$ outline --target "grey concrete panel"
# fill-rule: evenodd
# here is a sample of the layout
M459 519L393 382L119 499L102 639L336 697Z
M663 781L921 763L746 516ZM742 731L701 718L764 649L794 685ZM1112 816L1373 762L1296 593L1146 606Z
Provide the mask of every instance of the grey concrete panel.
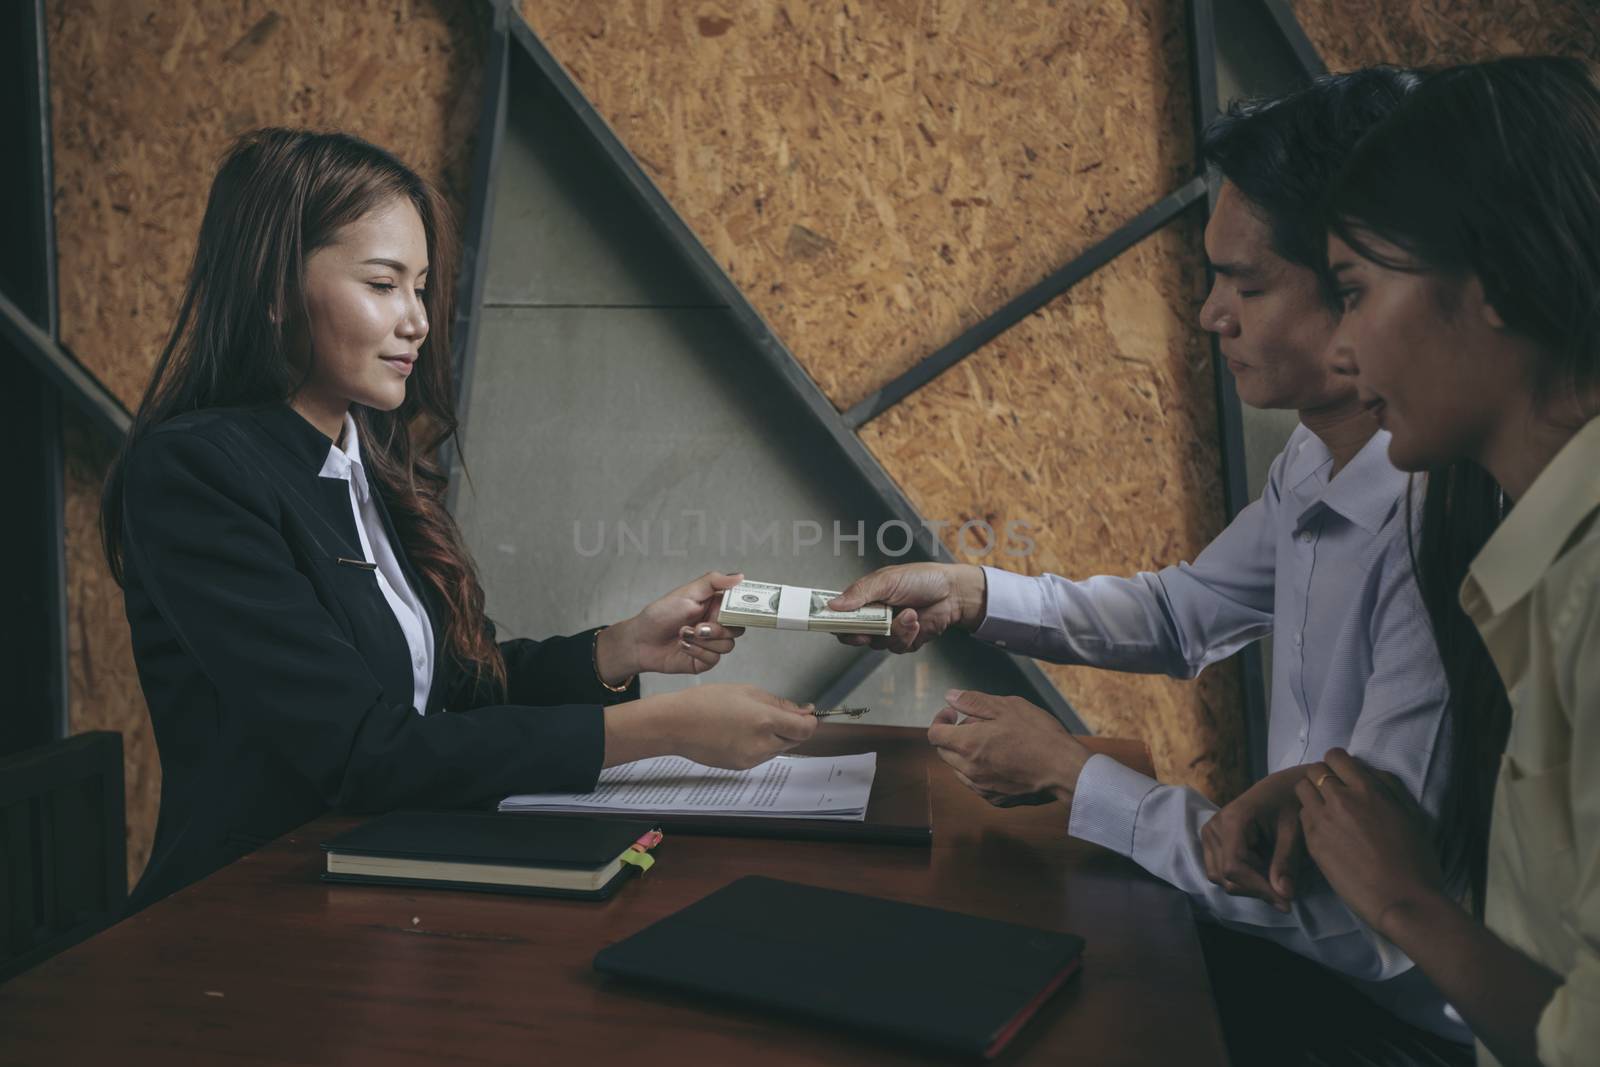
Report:
M531 71L531 61L514 46L506 130L501 149L485 291L485 303L569 306L620 305L716 306L719 302L682 264L677 253L653 231L653 224L630 200L630 194L575 118L560 105L552 90Z
M871 707L874 713L861 721L891 721L898 724L925 726L945 703L944 694L950 689L974 689L991 694L1036 699L1019 674L1004 675L994 671L990 647L963 633L952 633L914 654L892 656L852 693L849 705Z
M465 455L476 488L463 484L456 510L485 585L489 612L508 636L569 632L631 615L652 599L710 569L743 570L749 577L838 589L867 570L893 560L874 544L886 515L842 463L824 432L795 416L756 361L740 358L745 342L724 310L492 308L484 312ZM751 630L709 680L753 683L802 700L812 698L847 667L854 653L826 635ZM938 648L920 654L917 664L893 665L866 687L876 722L926 723L938 706L928 696L954 685L997 691L1016 684L991 653ZM644 691L660 692L695 684L695 679L649 676ZM898 552L905 539L902 529L882 528L885 547ZM847 539L859 525L866 538L860 545Z
M1223 107L1235 100L1279 95L1305 83L1305 77L1293 53L1286 44L1260 0L1215 0L1218 97Z

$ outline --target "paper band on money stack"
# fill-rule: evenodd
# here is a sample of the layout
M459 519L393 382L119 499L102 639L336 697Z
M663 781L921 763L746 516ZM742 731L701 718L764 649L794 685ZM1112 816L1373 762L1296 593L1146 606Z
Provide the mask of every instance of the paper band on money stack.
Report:
M826 604L840 594L836 591L822 590L746 580L724 594L717 622L729 626L774 628L848 634L889 635L893 612L886 604L869 604L855 610L840 612L827 609Z

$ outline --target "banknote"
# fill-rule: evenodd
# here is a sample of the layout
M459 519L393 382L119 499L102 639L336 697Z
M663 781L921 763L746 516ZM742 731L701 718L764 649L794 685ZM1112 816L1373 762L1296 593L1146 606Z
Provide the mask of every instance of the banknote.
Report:
M868 604L852 611L832 611L825 606L840 592L746 580L724 594L718 620L722 625L810 630L819 632L882 635L889 633L893 612L886 604ZM781 609L787 604L791 610L790 618L784 620Z

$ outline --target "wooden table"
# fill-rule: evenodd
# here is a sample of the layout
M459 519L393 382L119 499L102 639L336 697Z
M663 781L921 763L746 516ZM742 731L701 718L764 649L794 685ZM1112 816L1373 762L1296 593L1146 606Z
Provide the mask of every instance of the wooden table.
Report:
M827 724L818 739L861 738L860 750L915 744L928 754L935 832L933 847L676 835L661 849L657 866L604 904L461 892L323 885L319 843L358 820L322 817L0 987L0 1064L382 1064L572 1064L630 1060L657 1065L903 1064L930 1061L918 1050L757 1012L602 979L589 966L595 952L744 874L758 873L1077 933L1088 940L1083 971L1024 1031L998 1063L1222 1065L1227 1060L1187 899L1118 856L1066 837L1062 805L996 810L960 786L927 747L922 730ZM1141 746L1089 741L1134 765L1147 758Z

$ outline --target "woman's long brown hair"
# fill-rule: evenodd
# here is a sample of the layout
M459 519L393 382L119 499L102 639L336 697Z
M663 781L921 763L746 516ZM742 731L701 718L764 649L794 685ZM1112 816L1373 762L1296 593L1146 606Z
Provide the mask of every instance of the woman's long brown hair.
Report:
M275 128L245 134L227 152L212 185L193 262L176 320L101 497L101 540L114 578L123 582L122 539L125 458L149 430L178 415L205 408L285 403L306 382L315 354L295 350L307 334L304 274L307 256L336 240L344 227L399 198L410 202L420 216L426 237L430 278L423 301L430 326L401 406L390 413L353 404L365 464L391 514L403 550L446 607L442 642L477 686L487 681L502 695L506 685L505 663L486 623L481 586L454 519L443 505L448 476L435 456L456 431L451 343L457 240L448 207L436 189L388 152L346 134Z

